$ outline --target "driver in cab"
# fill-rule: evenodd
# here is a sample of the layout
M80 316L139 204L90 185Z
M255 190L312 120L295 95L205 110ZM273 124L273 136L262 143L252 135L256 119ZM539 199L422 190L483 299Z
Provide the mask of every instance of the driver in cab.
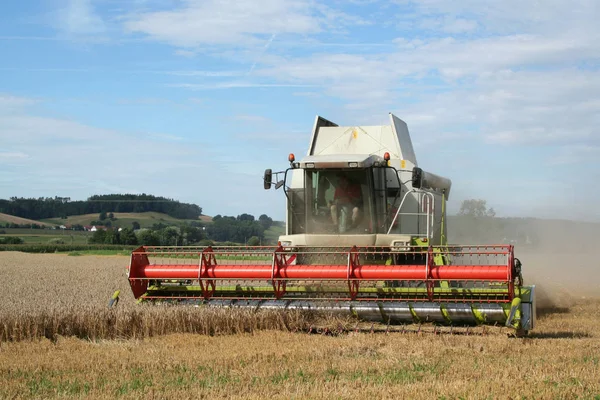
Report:
M338 185L335 191L333 201L331 205L331 215L334 226L339 226L339 232L342 233L355 226L358 220L360 211L359 206L361 202L361 189L359 184L351 183L345 175L340 175L338 178ZM348 218L350 214L352 226L348 227Z

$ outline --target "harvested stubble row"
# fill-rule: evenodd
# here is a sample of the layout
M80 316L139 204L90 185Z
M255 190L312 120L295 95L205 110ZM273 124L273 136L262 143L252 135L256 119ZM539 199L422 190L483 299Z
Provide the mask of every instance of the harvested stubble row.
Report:
M191 399L337 398L360 399L368 398L411 399L459 398L600 399L600 321L600 301L596 298L553 304L546 301L536 331L527 339L510 339L505 335L469 336L398 334L349 334L336 337L293 333L261 328L289 329L310 322L300 315L257 314L187 307L144 307L136 305L128 290L122 290L122 299L115 310L106 309L113 290L126 288L125 269L127 257L76 257L6 253L0 255L0 276L3 280L3 300L0 304L0 327L14 343L0 342L0 398L108 398L143 399L164 398ZM560 292L554 284L564 285L573 279L573 269L564 270L569 279L551 282L548 258L524 257L526 265L537 267L553 300ZM61 335L77 334L83 337L143 337L168 332L194 332L210 334L170 334L146 340L80 340ZM569 257L570 265L585 265L589 257ZM19 340L36 336L56 335L56 340ZM218 335L253 330L251 334ZM598 287L595 279L586 287ZM578 284L578 293L587 286Z
M104 339L132 338L136 339L174 333L194 333L206 335L249 333L259 330L270 329L293 331L306 329L308 322L307 317L299 313L268 311L254 312L247 310L200 309L180 307L142 307L134 309L111 310L88 306L71 306L60 309L2 315L2 322L0 326L0 341L17 341L43 338L54 339L60 336L74 336L80 338L93 340Z
M262 329L273 329L294 331L306 329L310 323L310 316L297 312L290 312L212 309L189 306L138 306L128 290L121 290L121 300L116 308L110 309L106 306L111 295L116 289L127 289L126 271L127 257L71 257L64 255L39 255L7 252L0 255L0 272L11 285L5 286L4 297L10 301L0 302L0 341L17 341L41 338L53 339L59 336L73 336L86 339L141 338L172 333L198 333L208 335L247 333Z

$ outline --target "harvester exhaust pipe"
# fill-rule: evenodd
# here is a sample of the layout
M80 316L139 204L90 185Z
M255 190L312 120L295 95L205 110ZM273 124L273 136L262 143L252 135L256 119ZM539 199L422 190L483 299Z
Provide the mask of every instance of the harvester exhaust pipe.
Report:
M452 185L451 180L429 172L425 171L418 167L414 167L412 174L412 184L413 188L422 189L426 189L439 190L445 193L446 199L449 199L450 190Z

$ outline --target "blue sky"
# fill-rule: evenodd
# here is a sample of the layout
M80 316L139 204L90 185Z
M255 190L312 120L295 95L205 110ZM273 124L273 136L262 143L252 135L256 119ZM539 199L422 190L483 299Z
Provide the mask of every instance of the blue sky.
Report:
M78 200L99 193L153 193L199 204L208 215L266 214L283 220L286 202L282 192L264 191L261 180L264 168L285 169L289 151L301 156L306 152L315 115L321 115L341 125L375 125L387 123L388 111L407 121L421 168L453 179L450 211L456 211L464 198L483 198L502 216L536 216L600 220L600 131L600 23L600 4L596 1L499 2L422 0L385 2L364 0L319 2L307 0L220 1L204 0L31 0L0 3L0 198L66 195Z

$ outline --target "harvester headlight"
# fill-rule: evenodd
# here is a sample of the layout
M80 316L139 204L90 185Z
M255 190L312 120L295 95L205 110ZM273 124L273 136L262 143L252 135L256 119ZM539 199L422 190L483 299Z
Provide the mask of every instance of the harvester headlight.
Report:
M280 241L279 244L283 247L288 247L292 245L292 242L290 241Z
M356 162L349 162L348 165L350 168L356 168L358 167L358 163Z
M410 246L410 242L405 241L401 240L394 240L396 241L392 241L391 248L392 251L410 251L411 247Z
M313 163L306 163L305 166L307 168L314 168L315 166L315 164Z

